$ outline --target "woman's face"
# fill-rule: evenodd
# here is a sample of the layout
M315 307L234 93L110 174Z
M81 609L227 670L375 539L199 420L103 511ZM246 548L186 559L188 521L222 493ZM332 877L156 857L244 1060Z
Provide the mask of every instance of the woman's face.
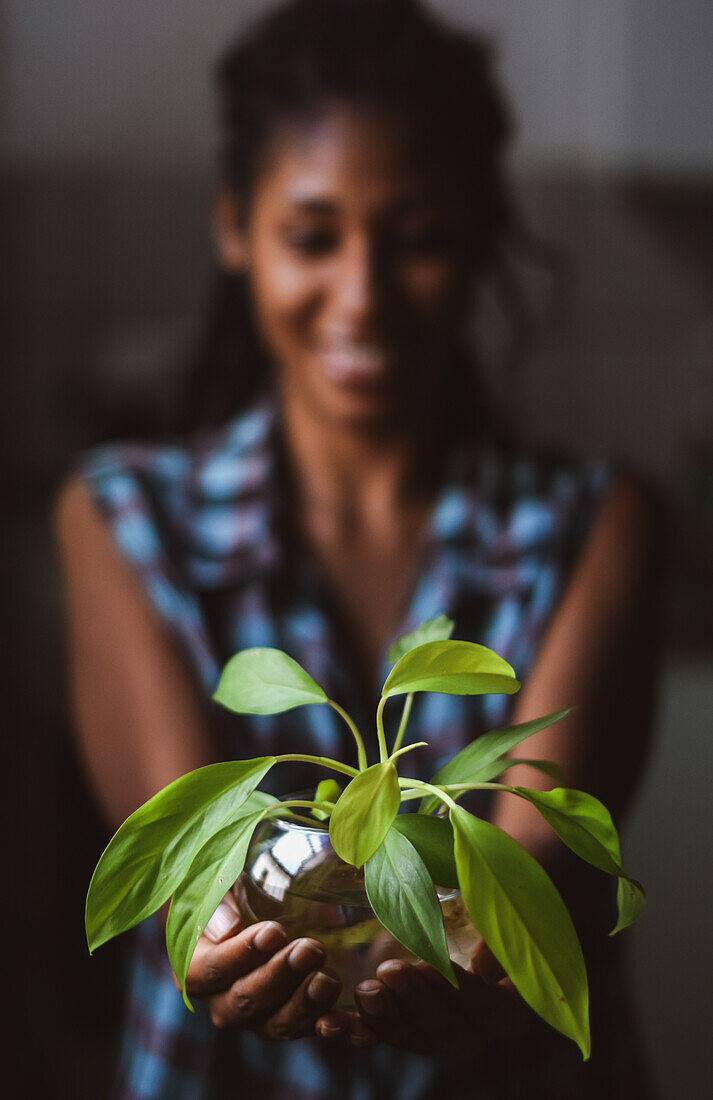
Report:
M224 197L218 223L223 261L234 266L247 264L261 337L277 363L280 381L292 401L298 400L319 415L346 423L375 425L412 415L427 402L434 415L444 381L444 366L461 336L474 264L464 243L469 236L462 196L439 181L437 167L418 162L395 124L373 115L337 108L312 124L286 129L274 143L255 188L246 222L240 230L229 200Z

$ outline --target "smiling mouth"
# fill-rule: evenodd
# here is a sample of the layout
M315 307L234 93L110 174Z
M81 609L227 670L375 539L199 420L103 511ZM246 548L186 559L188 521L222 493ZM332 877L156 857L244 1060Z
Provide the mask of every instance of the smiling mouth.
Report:
M389 356L383 347L372 344L340 340L322 343L320 350L320 355L326 375L334 381L349 384L371 384L381 381L388 372L389 366Z

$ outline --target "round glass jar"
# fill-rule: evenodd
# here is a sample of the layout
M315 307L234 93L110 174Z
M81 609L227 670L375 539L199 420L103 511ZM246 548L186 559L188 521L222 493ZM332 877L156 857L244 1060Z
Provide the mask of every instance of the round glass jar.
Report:
M264 920L279 920L291 939L307 936L321 942L326 951L326 964L340 975L343 984L338 1008L354 1009L353 992L359 982L374 976L376 967L386 959L397 958L415 962L415 957L388 933L374 915L365 892L363 872L343 862L332 849L327 827L317 822L313 826L287 819L270 818L260 824L250 844L244 870L232 889L245 926ZM466 968L479 936L470 919L459 892L437 888L443 912L450 959Z

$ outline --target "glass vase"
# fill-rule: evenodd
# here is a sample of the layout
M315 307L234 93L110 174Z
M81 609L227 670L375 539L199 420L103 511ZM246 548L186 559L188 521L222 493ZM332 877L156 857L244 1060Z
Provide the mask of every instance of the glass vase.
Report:
M361 981L374 976L377 966L387 959L398 958L413 962L416 957L396 941L376 918L366 895L363 872L343 862L332 849L327 827L317 822L313 826L287 819L269 818L258 827L250 845L244 871L232 889L245 927L263 920L277 920L285 928L291 940L305 936L318 940L326 949L326 963L342 978L342 991L337 1008L354 1009L354 989ZM436 888L443 912L448 949L451 959L466 969L479 936L465 908L459 890Z

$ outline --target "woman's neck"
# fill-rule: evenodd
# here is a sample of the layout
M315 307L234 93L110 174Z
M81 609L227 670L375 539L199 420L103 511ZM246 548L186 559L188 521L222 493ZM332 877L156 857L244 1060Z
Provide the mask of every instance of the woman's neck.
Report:
M379 524L397 510L430 498L435 490L443 454L442 435L431 426L428 431L414 430L408 434L381 424L378 431L364 426L325 421L317 412L288 397L282 403L284 444L300 506L313 517L329 515L339 526L360 528Z
M367 699L373 690L384 648L398 631L427 546L430 513L440 471L433 427L405 436L382 425L378 432L357 430L342 422L332 423L296 401L286 401L282 408L286 471L289 482L288 507L292 533L317 563L330 599L332 616L341 624L343 644L351 654L361 691Z

